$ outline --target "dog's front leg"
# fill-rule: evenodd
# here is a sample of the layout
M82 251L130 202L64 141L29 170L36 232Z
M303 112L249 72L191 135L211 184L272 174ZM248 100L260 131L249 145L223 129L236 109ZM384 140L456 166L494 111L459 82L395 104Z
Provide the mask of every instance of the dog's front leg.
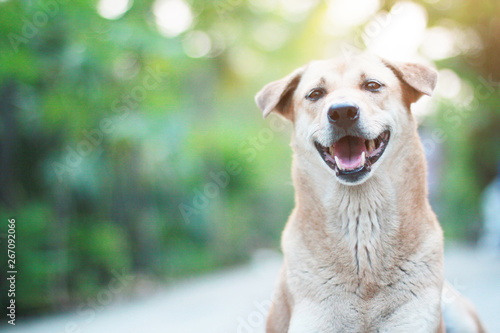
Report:
M288 296L284 279L281 279L279 287L276 291L274 297L267 320L266 329L266 333L287 333L289 327L291 312Z

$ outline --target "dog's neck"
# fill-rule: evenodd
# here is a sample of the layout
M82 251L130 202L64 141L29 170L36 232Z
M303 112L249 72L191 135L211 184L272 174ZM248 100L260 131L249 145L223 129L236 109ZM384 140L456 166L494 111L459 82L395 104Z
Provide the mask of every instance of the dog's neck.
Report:
M427 199L427 193L425 160L417 132L405 140L406 145L397 149L408 149L403 153L393 152L397 158L386 159L369 179L360 185L350 186L339 183L327 168L323 168L316 173L311 161L295 154L293 168L294 183L296 190L296 208L295 215L298 223L318 223L315 227L310 226L303 229L311 233L311 239L325 239L321 246L336 253L343 252L347 255L352 254L351 261L361 281L374 280L383 283L385 268L394 264L393 259L412 252L419 244L419 229L429 219L428 214L432 214ZM397 160L398 156L406 156L406 160ZM414 207L425 207L417 213ZM307 219L312 214L319 218Z

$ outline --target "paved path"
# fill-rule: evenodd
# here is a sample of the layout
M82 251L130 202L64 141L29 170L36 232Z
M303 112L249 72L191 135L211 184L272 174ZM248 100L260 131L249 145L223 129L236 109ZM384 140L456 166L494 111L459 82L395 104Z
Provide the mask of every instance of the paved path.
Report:
M273 252L260 251L250 264L240 267L199 278L187 280L159 291L155 296L129 303L114 304L101 309L91 316L87 313L50 316L42 319L22 320L13 329L0 325L0 331L7 333L19 332L26 333L117 333L242 333L263 332L264 319L281 262L281 257ZM446 276L455 287L474 302L484 322L490 333L500 332L500 256L496 257L487 252L461 246L451 246L446 250Z

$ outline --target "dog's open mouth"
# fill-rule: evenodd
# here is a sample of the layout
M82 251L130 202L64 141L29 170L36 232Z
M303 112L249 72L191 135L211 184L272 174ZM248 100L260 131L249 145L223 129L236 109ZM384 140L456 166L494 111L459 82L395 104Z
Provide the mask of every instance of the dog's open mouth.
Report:
M343 137L332 145L328 147L323 146L317 142L315 143L316 147L326 164L335 171L337 176L349 182L355 182L366 174L370 172L373 164L381 157L385 150L389 141L390 135L390 131L386 130L374 139L368 139L352 136L347 136Z

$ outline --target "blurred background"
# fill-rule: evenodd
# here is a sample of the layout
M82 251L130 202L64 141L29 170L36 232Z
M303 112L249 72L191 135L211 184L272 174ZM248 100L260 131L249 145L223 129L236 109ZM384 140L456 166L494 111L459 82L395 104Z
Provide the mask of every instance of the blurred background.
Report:
M2 253L6 252L7 218L16 219L17 290L16 301L18 319L71 312L107 288L119 276L133 276L119 297L133 300L154 294L159 286L175 284L185 278L246 263L253 257L272 255L259 249L279 249L279 236L293 205L293 190L290 177L291 150L288 146L291 126L274 115L264 121L252 98L264 84L282 77L312 59L352 55L367 49L389 59L426 62L439 69L440 77L434 97L421 99L414 107L428 159L431 202L450 241L488 246L498 252L500 248L500 167L500 2L493 0L464 1L436 0L405 2L386 0L71 0L0 0L0 238ZM1 284L5 286L6 259L0 260ZM10 300L2 287L1 305Z

